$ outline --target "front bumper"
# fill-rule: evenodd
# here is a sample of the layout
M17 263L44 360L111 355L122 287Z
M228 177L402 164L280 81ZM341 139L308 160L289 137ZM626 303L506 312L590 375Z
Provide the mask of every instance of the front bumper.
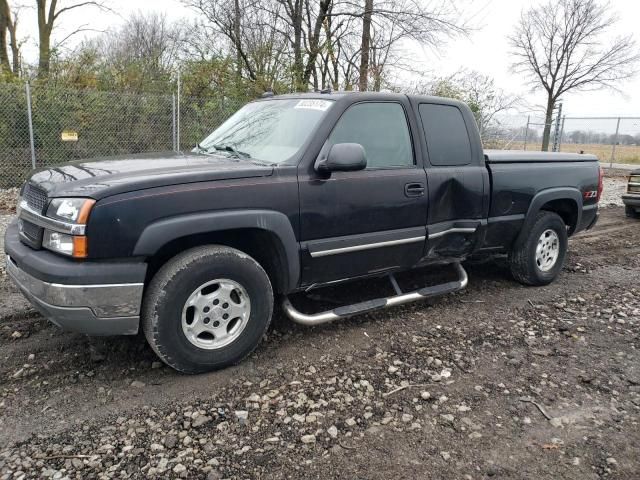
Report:
M68 274L70 272L95 272L94 265L90 265L85 262L80 263L58 257L49 252L32 250L18 241L17 227L14 221L9 227L5 236L6 268L8 275L37 310L55 324L65 330L92 335L133 335L138 331L146 265L142 264L134 268L131 264L121 263L101 263L96 267L104 269L106 283L95 283L97 274L88 275L84 283L81 276ZM131 280L123 283L110 283L109 279L127 277ZM61 275L71 281L68 283L59 283ZM48 271L49 266L54 270Z
M623 194L622 197L623 203L627 206L635 208L640 209L640 195L628 194Z

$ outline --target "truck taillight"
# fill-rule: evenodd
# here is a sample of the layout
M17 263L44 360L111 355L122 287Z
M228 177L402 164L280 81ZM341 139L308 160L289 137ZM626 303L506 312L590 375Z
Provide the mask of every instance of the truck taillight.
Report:
M600 166L599 170L598 187L597 192L596 203L600 201L603 190L604 169Z

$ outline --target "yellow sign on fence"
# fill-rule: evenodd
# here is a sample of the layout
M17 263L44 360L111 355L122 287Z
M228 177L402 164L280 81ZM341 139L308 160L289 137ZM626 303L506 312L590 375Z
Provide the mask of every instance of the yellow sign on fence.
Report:
M63 130L61 134L61 140L64 142L77 142L78 140L78 132L69 130Z

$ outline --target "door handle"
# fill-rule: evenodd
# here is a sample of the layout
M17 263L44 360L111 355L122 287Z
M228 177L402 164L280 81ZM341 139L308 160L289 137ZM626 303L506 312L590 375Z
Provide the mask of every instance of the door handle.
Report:
M405 196L410 197L416 197L423 196L425 191L425 186L421 183L407 183L404 188Z

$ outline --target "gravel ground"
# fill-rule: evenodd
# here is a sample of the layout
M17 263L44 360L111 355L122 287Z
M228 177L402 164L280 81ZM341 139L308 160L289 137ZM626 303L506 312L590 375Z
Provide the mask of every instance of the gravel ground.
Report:
M15 207L17 202L17 198L19 190L16 188L9 189L0 189L0 213L12 212L15 211Z
M621 195L626 192L627 186L627 182L626 177L605 177L603 184L603 192L600 205L604 207L611 206L623 206Z
M0 478L265 478L470 479L493 478L570 479L637 478L640 470L640 287L637 282L640 270L640 222L625 218L622 207L604 208L597 228L571 239L568 261L559 279L550 287L526 288L514 283L502 263L469 264L470 285L464 292L418 304L378 312L324 327L306 328L286 322L278 312L264 343L242 365L207 375L183 376L161 365L140 337L92 339L59 331L31 310L10 285L0 278L0 468ZM372 281L315 292L313 299L327 304L354 301L363 290L375 293L389 287ZM404 285L424 284L426 272L414 272L401 278ZM310 299L299 296L297 303L308 304Z
M35 315L35 311L31 308L25 298L9 282L6 272L6 260L3 249L4 241L4 232L8 224L12 218L12 215L2 214L0 210L0 332L3 332L4 322L5 319L15 317L20 318L26 315ZM0 341L0 358L2 358L3 349Z

